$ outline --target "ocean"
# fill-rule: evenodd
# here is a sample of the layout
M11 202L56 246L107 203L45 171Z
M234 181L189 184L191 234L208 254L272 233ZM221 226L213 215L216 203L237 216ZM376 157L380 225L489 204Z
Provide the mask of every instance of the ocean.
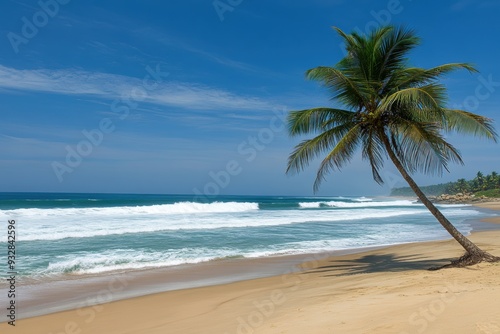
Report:
M71 276L82 276L151 268L158 268L226 259L251 258L322 252L449 238L448 234L431 215L422 204L406 199L355 197L220 196L209 201L198 203L193 196L183 195L80 194L48 193L0 193L0 249L7 249L7 220L16 220L16 268L19 280L55 280ZM462 233L468 234L472 229L471 222L486 215L469 205L438 205L442 211Z

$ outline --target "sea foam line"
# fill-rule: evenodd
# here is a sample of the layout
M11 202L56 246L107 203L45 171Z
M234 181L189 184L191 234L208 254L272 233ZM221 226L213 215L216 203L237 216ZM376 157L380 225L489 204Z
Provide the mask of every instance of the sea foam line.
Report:
M391 201L373 201L366 199L358 199L354 202L336 201L328 201L306 202L299 202L299 206L302 208L318 208L323 206L326 207L351 208L357 208L380 207L391 207L398 206L405 207L409 206L413 207L418 206L422 206L421 204L417 204L416 201L403 200Z
M143 206L101 207L81 208L54 208L48 209L36 208L24 209L4 210L4 214L15 216L33 216L37 217L58 216L90 215L95 216L127 216L137 214L161 214L165 215L176 214L185 214L210 213L241 212L250 211L259 209L258 203L246 202L218 202L208 203L186 202L179 202L171 204L166 204Z

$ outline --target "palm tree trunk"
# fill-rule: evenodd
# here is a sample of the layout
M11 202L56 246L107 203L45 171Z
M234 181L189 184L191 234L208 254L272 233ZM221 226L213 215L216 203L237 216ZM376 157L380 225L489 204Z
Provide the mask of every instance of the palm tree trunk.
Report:
M434 216L439 222L449 233L467 252L465 256L451 263L455 266L463 266L478 263L482 261L487 261L489 262L498 261L499 259L482 250L468 239L460 232L455 227L436 207L425 195L405 169L393 150L388 139L385 134L381 134L381 138L391 160L403 177L420 200Z

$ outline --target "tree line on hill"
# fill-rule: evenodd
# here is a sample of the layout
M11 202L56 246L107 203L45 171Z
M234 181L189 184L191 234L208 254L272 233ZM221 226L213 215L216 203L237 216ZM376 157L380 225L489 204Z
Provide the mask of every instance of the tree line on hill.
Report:
M451 182L427 186L422 186L421 188L424 193L429 196L438 196L444 194L451 194L464 193L473 194L490 197L500 197L500 175L494 171L486 175L479 171L474 179L470 180L467 180L463 178L459 179L455 182ZM414 196L414 193L410 187L402 187L400 188L393 188L391 191L391 196Z

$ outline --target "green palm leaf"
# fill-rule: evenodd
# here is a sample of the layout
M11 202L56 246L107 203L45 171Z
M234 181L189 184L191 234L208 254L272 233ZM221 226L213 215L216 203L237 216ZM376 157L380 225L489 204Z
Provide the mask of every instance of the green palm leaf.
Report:
M334 148L330 151L320 164L313 187L316 192L319 188L320 184L324 181L327 174L335 168L340 169L351 160L356 150L360 140L360 135L361 129L360 125L355 125L349 129L349 131L345 132L341 139L337 143Z
M351 130L355 125L352 123L344 123L346 124L339 125L331 129L326 131L311 139L303 141L296 146L289 158L287 170L287 173L294 172L298 172L304 169L312 160L333 147L343 139Z
M307 134L312 132L323 131L330 127L348 122L352 122L355 116L355 113L345 110L329 108L313 108L311 109L290 112L288 116L289 133L291 136L295 136L303 134Z
M453 109L445 109L444 111L446 118L445 130L465 134L471 134L479 137L483 137L497 142L497 135L491 119L472 113L466 111Z

